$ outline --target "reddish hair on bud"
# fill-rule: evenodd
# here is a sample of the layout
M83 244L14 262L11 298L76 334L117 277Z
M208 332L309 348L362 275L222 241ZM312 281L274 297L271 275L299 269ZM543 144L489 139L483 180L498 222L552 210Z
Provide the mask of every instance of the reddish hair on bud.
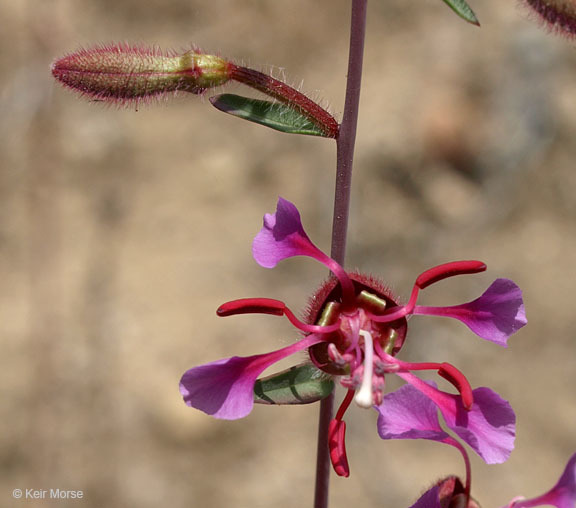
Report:
M120 44L101 45L71 53L55 61L51 68L53 76L61 83L88 98L93 100L125 105L160 96L170 93L183 92L198 94L209 88L223 84L230 79L229 62L217 56L203 54L195 49L179 54L173 51L163 51L157 48L119 43Z
M538 16L544 23L549 28L553 31L571 37L576 37L576 0L523 0Z

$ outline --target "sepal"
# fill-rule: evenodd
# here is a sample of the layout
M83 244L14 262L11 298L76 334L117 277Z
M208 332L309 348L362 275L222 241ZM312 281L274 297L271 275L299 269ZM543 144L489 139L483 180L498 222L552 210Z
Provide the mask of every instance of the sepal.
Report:
M333 137L316 125L308 118L297 110L281 103L249 98L233 94L222 94L211 97L210 101L214 107L221 111L229 114L238 118L262 125L281 132L287 133L326 137Z
M305 404L316 402L330 395L334 389L334 383L331 376L324 373L308 362L290 368L275 374L257 380L254 389L254 402L262 404L290 405Z

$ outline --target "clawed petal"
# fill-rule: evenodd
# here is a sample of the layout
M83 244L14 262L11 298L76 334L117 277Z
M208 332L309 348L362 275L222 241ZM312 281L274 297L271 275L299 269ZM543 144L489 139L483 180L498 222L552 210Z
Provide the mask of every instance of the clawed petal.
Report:
M576 453L570 459L560 479L553 489L548 493L547 498L556 500L556 504L552 503L559 508L573 508L576 503Z
M253 241L253 257L262 267L273 268L280 261L293 256L310 256L317 259L320 251L311 241L303 229L299 213L295 205L280 197L277 204L276 214L265 214L263 227Z
M187 405L191 406L217 418L233 420L245 417L251 412L253 405L253 389L258 376L267 368L282 359L296 352L322 341L322 337L318 335L310 335L295 344L271 353L245 357L233 357L213 362L188 370L183 376L180 382L180 391Z
M434 307L416 306L413 314L422 314L443 316L457 319L461 321L480 337L503 346L507 346L507 339L527 323L521 290L514 282L508 279L497 279L478 299L461 305L448 307Z
M462 439L477 452L480 457L488 464L504 463L508 458L514 446L515 434L515 415L509 403L488 388L482 387L473 390L474 402L470 411L466 410L462 404L460 397L450 394L446 394L452 403L439 405L440 410L448 426Z
M393 392L385 395L382 404L376 408L379 413L377 424L378 432L382 439L428 439L438 441L442 441L450 436L442 428L439 421L437 407L432 400L414 387L408 384Z
M465 408L459 395L455 395L437 390L433 385L422 380L410 373L399 373L397 374L433 401L440 411L448 427L476 451L481 458L488 464L502 463L507 460L514 446L515 432L515 414L508 402L502 399L498 394L487 388L478 388L472 391L474 402L469 410Z
M304 231L298 211L294 204L280 197L277 204L277 208L275 214L265 214L263 227L254 239L252 248L253 256L257 263L266 268L273 268L282 260L296 256L308 256L320 262L333 272L341 284L344 304L349 305L354 301L354 287L352 282L342 266L328 256L315 246Z
M479 506L473 499L468 499L463 485L459 478L454 476L450 476L441 480L435 485L423 494L411 508L479 508Z
M574 508L576 505L576 453L569 460L563 473L556 485L549 491L543 495L536 498L512 501L506 508L526 508L538 506L545 506L549 505L558 508Z
M180 391L187 405L191 406L217 418L228 419L236 419L241 418L249 414L253 406L253 387L258 376L267 366L262 364L260 355L246 358L234 357L217 361L188 370L181 379L180 386Z
M423 494L410 508L443 508L440 499L440 486L436 485L430 489Z

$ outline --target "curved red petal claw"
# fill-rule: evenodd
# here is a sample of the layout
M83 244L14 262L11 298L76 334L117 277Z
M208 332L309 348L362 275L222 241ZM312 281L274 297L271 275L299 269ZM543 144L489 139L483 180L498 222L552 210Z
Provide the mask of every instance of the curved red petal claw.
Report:
M345 443L345 435L346 425L344 421L342 420L333 419L329 424L328 443L331 462L335 472L340 476L344 477L348 477L350 473L346 452Z
M438 373L440 376L447 380L457 388L461 396L464 409L471 410L474 400L471 386L469 382L462 372L452 365L448 363L442 363Z
M217 316L224 317L241 314L250 314L254 313L267 314L279 316L283 316L286 308L284 302L278 300L265 298L245 298L227 302L220 306L217 310Z
M457 275L470 274L478 273L486 270L486 264L480 261L471 260L469 261L459 261L447 263L431 268L420 274L416 280L415 284L418 288L423 289L434 283L449 277Z

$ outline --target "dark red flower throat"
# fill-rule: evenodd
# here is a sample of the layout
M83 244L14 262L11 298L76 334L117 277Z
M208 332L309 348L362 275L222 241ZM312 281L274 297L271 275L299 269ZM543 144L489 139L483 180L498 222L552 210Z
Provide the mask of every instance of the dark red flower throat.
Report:
M349 320L355 316L359 319L358 324L365 330L364 326L368 326L376 346L392 356L396 355L400 350L404 342L407 331L407 318L401 318L395 321L383 323L372 321L368 322L368 316L381 314L385 311L399 306L396 298L383 282L371 276L355 272L347 274L353 283L355 296L354 305L344 309L342 302L342 288L336 278L331 278L324 283L310 299L305 322L322 326L334 325L341 318L342 327L326 336L326 342L319 343L309 349L310 358L318 368L332 375L345 375L350 374L350 370L335 353L334 347L343 360L350 354L350 348L355 346L351 343L350 336L351 328Z

